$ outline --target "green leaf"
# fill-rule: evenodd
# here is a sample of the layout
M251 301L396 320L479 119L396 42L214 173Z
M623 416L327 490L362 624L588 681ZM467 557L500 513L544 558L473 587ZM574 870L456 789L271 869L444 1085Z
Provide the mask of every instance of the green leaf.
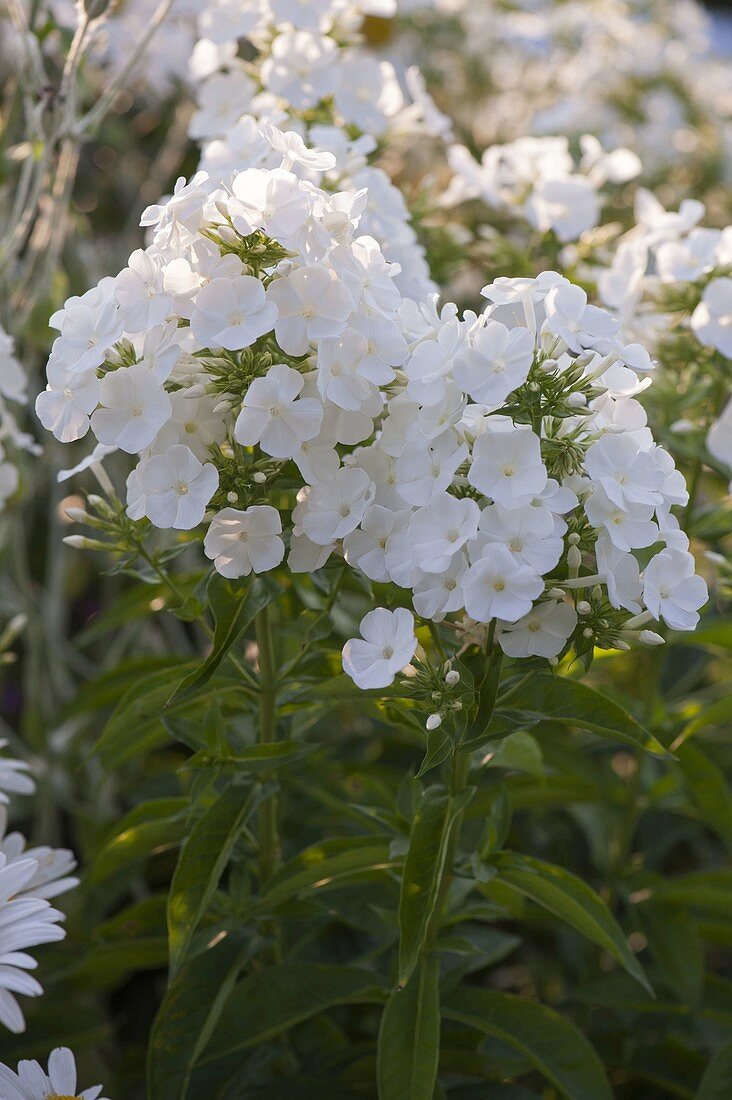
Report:
M170 738L161 721L163 707L170 693L171 684L182 669L190 668L190 662L170 666L137 679L121 698L105 726L95 748L109 770L128 760L163 744Z
M212 947L186 962L168 989L158 1011L151 1033L148 1052L148 1094L158 1100L182 1100L186 1095L191 1074L198 1058L213 1033L225 1002L234 986L244 959L244 951L241 939L229 935Z
M569 1100L612 1100L612 1093L601 1062L596 1053L583 1036L571 1023L552 1010L534 1001L490 990L465 987L450 995L443 1004L443 1016L503 1040L530 1060L531 1064Z
M511 798L505 786L501 786L498 790L487 814L478 847L478 854L484 859L501 849L504 845L509 834L513 812Z
M318 745L293 741L278 741L269 743L258 744L245 748L234 754L224 755L203 751L188 762L189 766L206 767L214 765L220 768L234 769L238 774L245 773L270 772L305 758L318 750Z
M732 1095L732 1039L720 1048L709 1064L703 1076L694 1100L728 1100Z
M521 710L533 712L541 718L580 728L585 728L602 735L643 749L654 755L665 757L669 755L665 747L627 711L612 700L584 684L564 677L552 676L536 676L521 687Z
M168 700L169 706L188 698L208 682L230 649L260 611L276 598L283 591L282 586L271 577L255 577L246 584L229 581L214 572L207 588L208 602L214 617L215 625L212 648L210 654L202 664L182 680Z
M511 734L500 742L485 762L487 766L527 772L538 779L544 779L543 754L538 742L532 735L524 731L518 731Z
M664 985L677 995L682 1002L692 1005L698 1003L701 997L704 980L704 955L697 927L682 906L652 900L637 906L637 913L650 950L656 961Z
M171 976L175 976L188 949L192 938L225 869L238 836L252 809L256 792L231 784L219 795L193 827L181 851L170 889L168 904L168 932Z
M448 850L448 841L455 817L460 813L474 792L468 791L457 797L452 797L441 787L434 786L425 789L416 815L412 823L409 847L403 871L399 909L400 942L399 949L399 985L404 986L412 974L425 941L429 924L437 902Z
M720 725L727 726L732 716L732 694L718 700L703 710L687 723L674 745L674 752L677 747L706 726L715 726Z
M687 741L674 749L689 796L707 825L721 838L728 848L732 848L732 794L722 771L703 751L696 742Z
M268 911L288 901L310 887L325 888L353 875L372 870L385 870L398 866L398 861L389 857L389 844L370 836L364 837L332 838L310 846L280 869L258 896L258 907L263 911Z
M476 711L472 721L465 731L462 740L462 746L476 747L490 737L490 729L494 714L501 675L502 661L502 653L499 649L490 659L481 657L483 665L481 678L473 672L474 680L478 687Z
M377 976L365 970L347 966L331 966L290 962L254 973L234 988L227 1000L211 1041L201 1061L207 1063L234 1052L242 1051L266 1041L296 1025L337 1005L348 1004L383 1003L384 992Z
M90 875L91 882L96 884L134 863L175 847L185 835L186 827L185 813L189 801L180 799L161 799L151 801L135 808L120 824L120 832L103 847L92 864Z
M432 1097L436 1081L439 1058L440 1038L439 955L431 954L420 959L406 987L393 991L383 1011L379 1033L377 1063L379 1100L421 1100Z
M514 889L543 907L609 953L639 982L652 994L652 990L638 960L629 948L621 928L603 901L585 882L565 869L541 860L511 852L501 852L494 857L493 862L498 868L498 881Z

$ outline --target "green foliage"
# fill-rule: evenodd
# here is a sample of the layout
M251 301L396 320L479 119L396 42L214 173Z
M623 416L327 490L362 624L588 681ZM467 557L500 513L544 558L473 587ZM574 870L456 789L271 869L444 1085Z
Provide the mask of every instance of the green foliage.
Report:
M732 873L726 864L732 832L727 729L730 706L719 675L726 634L711 626L698 643L649 655L641 670L631 654L594 661L590 682L575 680L576 667L529 667L470 645L452 664L461 676L449 699L461 701L444 729L427 734L418 694L398 683L383 693L361 693L339 673L339 650L371 597L337 566L295 583L283 573L273 582L195 582L202 617L175 626L188 640L184 658L136 653L86 684L64 713L80 729L79 761L104 779L105 816L83 805L89 825L78 834L87 872L70 914L70 940L48 948L42 965L48 996L30 1008L29 1039L11 1040L8 1057L41 1054L48 1035L84 1050L120 1050L119 1082L137 1098L147 1062L147 1095L160 1100L302 1097L393 1100L475 1100L727 1098L732 1034ZM439 627L437 638L424 638L426 682L438 684L453 639ZM111 631L145 620L150 600L140 595L110 606ZM76 1016L60 1024L50 1005L73 1003ZM89 646L105 635L103 619L90 631ZM136 1008L124 1018L115 1009L120 1002Z

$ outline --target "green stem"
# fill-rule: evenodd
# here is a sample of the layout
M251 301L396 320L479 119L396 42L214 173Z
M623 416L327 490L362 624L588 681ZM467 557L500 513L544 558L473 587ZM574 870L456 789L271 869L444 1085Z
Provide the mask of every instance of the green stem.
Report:
M276 670L269 611L266 607L256 615L255 622L260 680L259 711L259 744L272 744L276 739ZM260 887L272 877L282 859L278 823L278 798L275 793L265 800L260 809L260 848L259 857Z
M428 953L433 949L442 926L450 887L454 877L454 866L458 850L463 820L463 812L455 817L449 835L444 869L440 883L435 907L425 940L424 953ZM469 749L455 752L451 759L450 786L450 794L453 799L465 789L469 775L472 753Z

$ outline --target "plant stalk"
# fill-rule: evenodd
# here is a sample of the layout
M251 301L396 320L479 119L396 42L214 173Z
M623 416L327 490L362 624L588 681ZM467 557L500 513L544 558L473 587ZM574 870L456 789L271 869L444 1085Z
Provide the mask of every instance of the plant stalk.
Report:
M256 615L255 623L260 680L259 707L259 744L273 744L276 739L276 693L277 689L275 660L269 611L267 606ZM272 877L281 860L281 849L278 822L278 799L275 793L263 802L260 811L260 848L259 857L260 887Z

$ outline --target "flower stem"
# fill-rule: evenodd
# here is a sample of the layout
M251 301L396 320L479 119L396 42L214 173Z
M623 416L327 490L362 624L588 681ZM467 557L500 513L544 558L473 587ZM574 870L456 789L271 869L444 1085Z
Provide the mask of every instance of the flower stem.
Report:
M255 622L260 679L259 710L259 744L272 744L276 739L276 667L269 611L267 606L257 614ZM281 852L278 823L278 797L274 793L262 803L260 811L260 849L259 856L260 886L271 878L280 862Z

